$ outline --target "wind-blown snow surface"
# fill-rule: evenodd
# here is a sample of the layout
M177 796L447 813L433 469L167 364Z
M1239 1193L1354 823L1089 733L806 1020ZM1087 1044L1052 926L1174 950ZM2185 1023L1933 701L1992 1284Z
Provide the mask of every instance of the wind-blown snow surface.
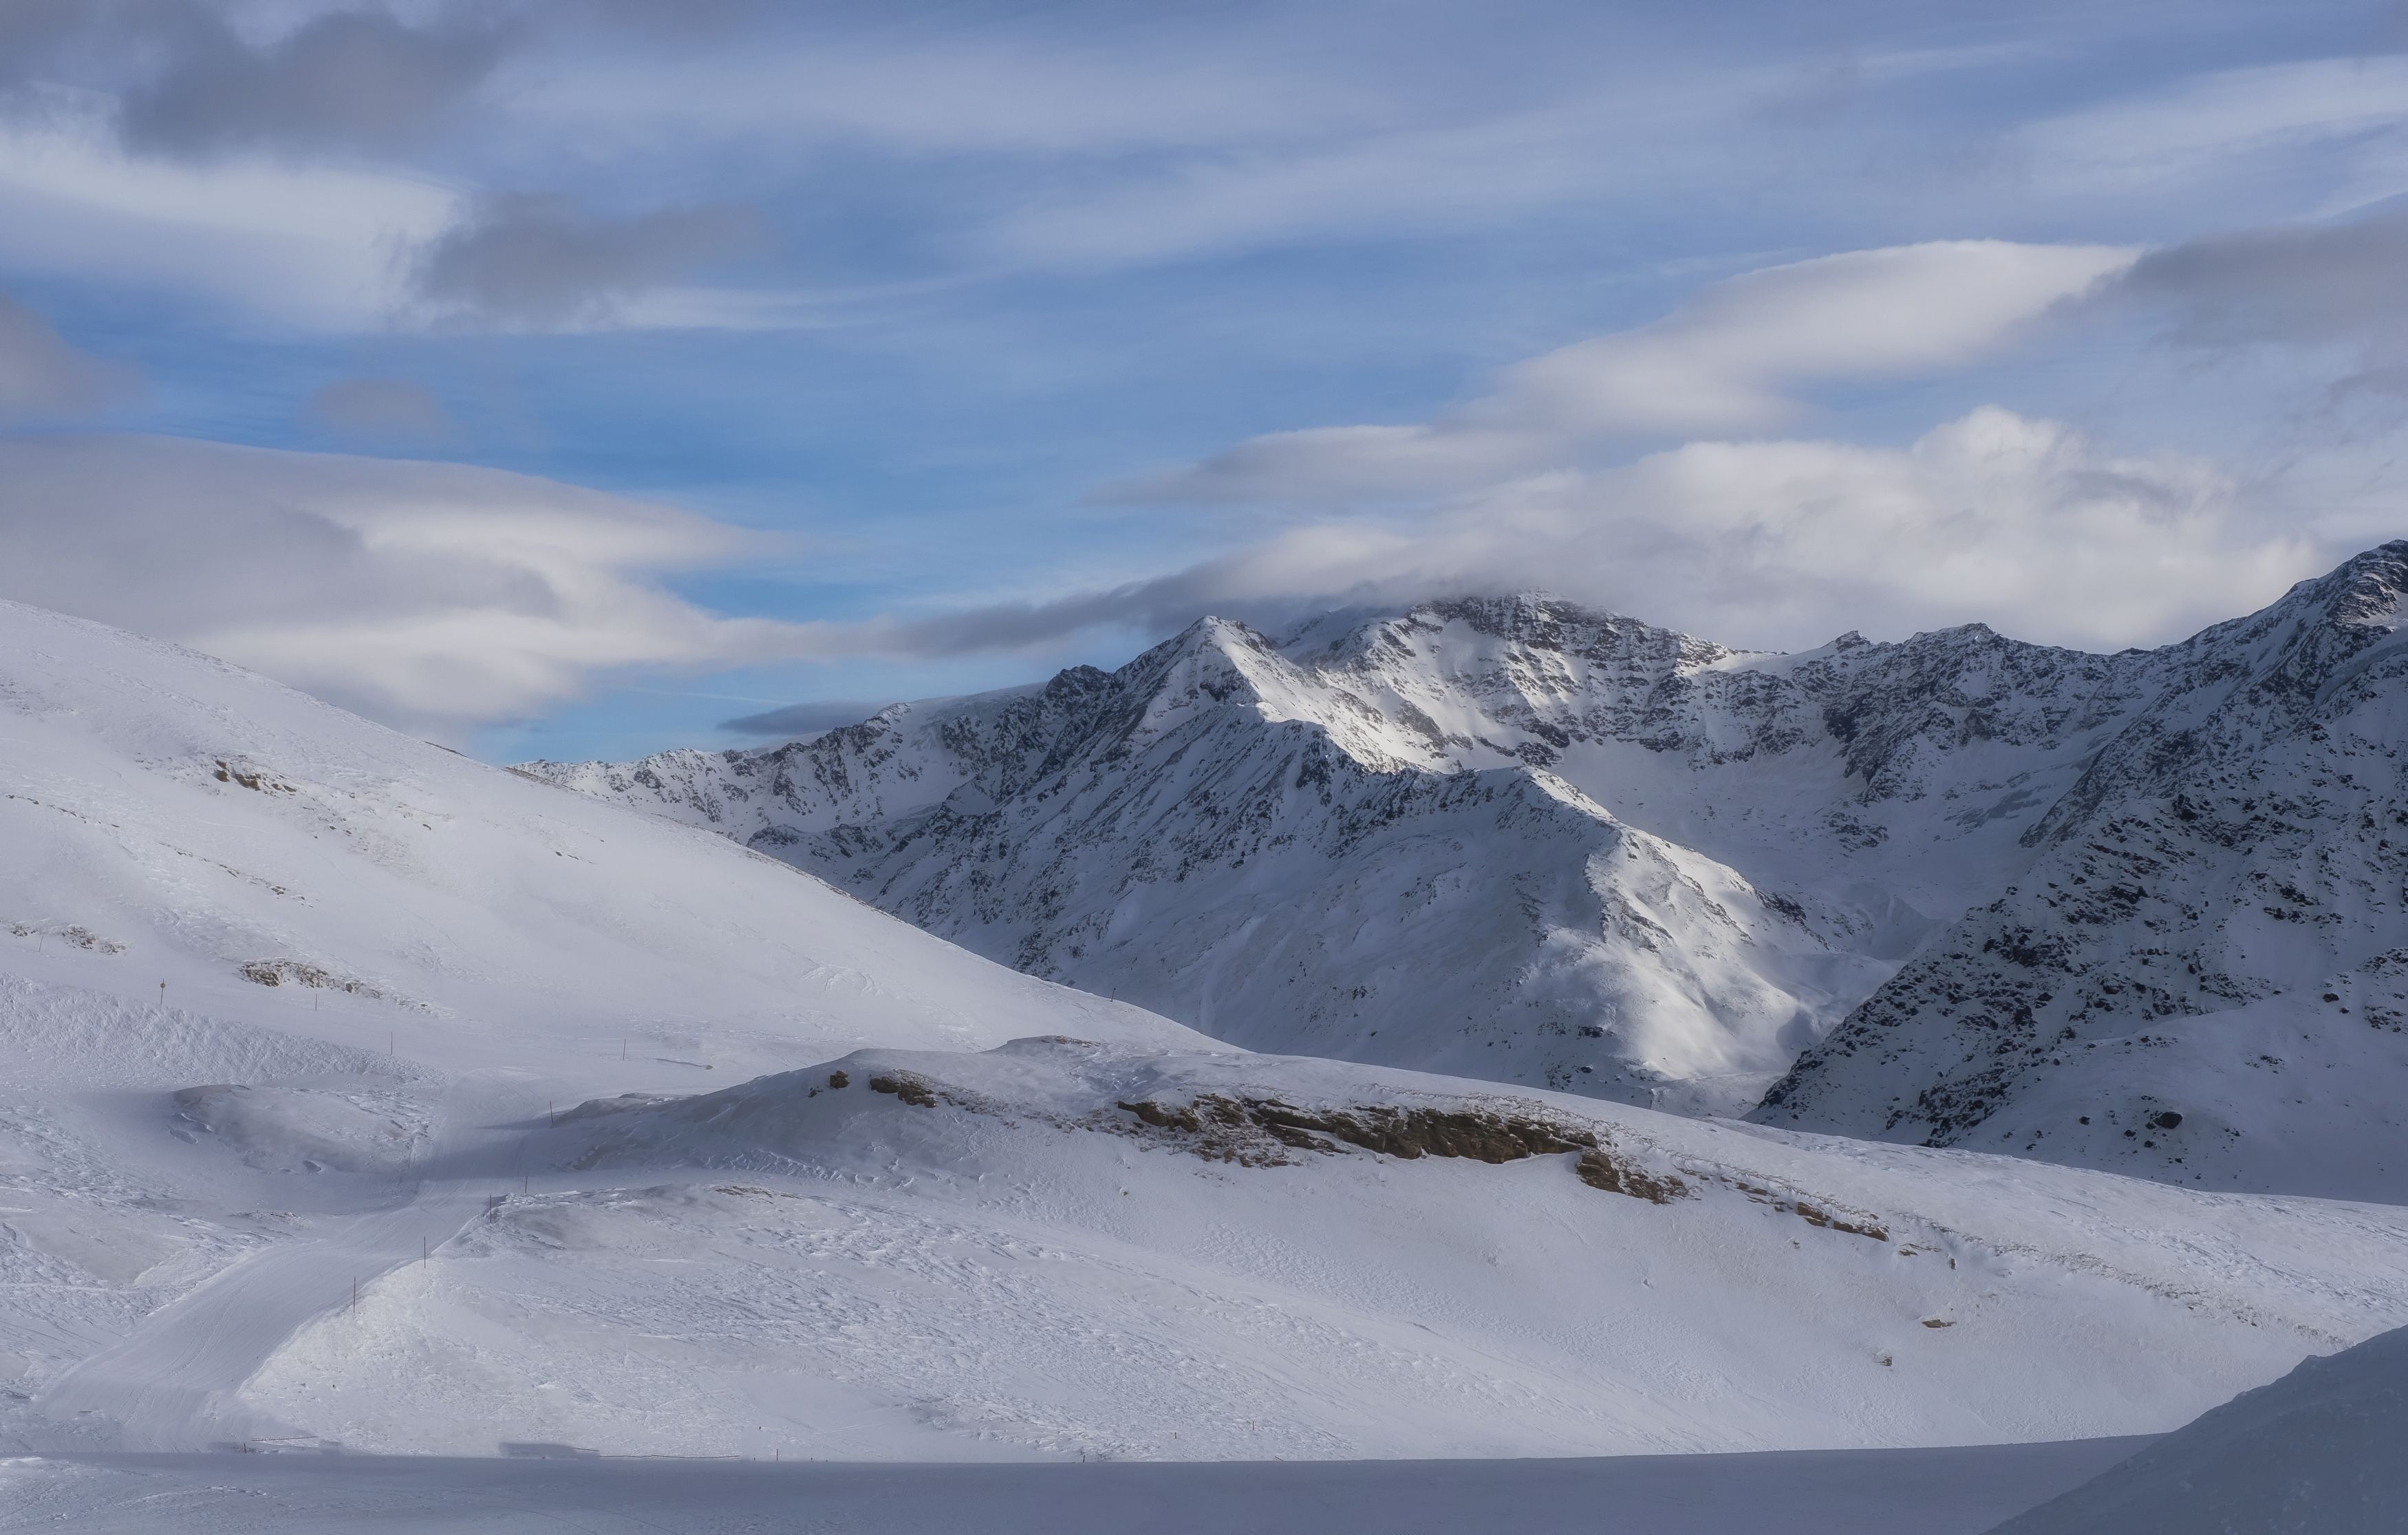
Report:
M491 1125L609 1085L674 1090L812 1060L866 1042L980 1047L1039 1030L1188 1045L1206 1042L1167 1021L996 968L718 839L592 803L401 736L198 654L15 604L0 604L0 1424L79 1414L179 1443L299 1325L382 1267L446 1237L480 1204L477 1189L423 1185L426 1161L508 1143ZM171 1358L151 1343L206 1330L214 1354Z
M528 1184L444 1247L440 1263L405 1266L282 1348L243 1392L263 1417L360 1449L470 1453L511 1438L681 1454L1256 1458L1583 1454L2057 1439L2162 1429L2300 1356L2408 1316L2408 1213L2390 1208L2201 1194L2000 1158L1782 1137L1555 1096L1498 1098L1471 1083L1333 1063L1026 1040L986 1054L870 1051L686 1100L600 1099L537 1130L523 1151Z
M2394 1330L2334 1356L2309 1359L2281 1380L2241 1396L2083 1485L1998 1528L1993 1535L2394 1535L2408 1519L2408 1330Z
M601 1450L903 1459L1409 1456L1916 1445L2162 1430L2298 1361L2408 1320L2408 1210L2194 1191L2003 1158L1838 1141L1362 1066L1243 1055L1158 1018L982 962L720 839L465 762L193 654L19 607L0 609L0 891L21 933L0 942L0 1444L185 1450L231 1440L479 1454L535 1441Z
M1400 615L1335 615L1277 639L1211 619L1111 674L1078 667L1038 688L889 710L865 724L763 752L669 753L633 765L530 766L552 781L722 831L1019 968L1144 1004L1231 1041L1713 1112L1744 1111L1767 1089L1781 1123L1935 1144L1970 1144L2229 1187L2398 1197L2408 1046L2408 950L2400 949L2408 822L2399 774L2408 708L2392 638L2408 547L2394 543L2182 645L2101 656L2011 641L1977 624L1879 645L1850 636L1801 656L1750 654L1543 598L1427 603ZM2167 1112L2188 1123L2179 1136L2148 1133Z

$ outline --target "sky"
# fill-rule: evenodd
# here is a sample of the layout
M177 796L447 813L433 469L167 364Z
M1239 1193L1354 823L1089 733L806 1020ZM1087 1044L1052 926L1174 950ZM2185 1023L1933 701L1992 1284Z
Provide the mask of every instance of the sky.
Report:
M1325 609L1538 589L1742 646L1787 650L1980 621L2027 639L2098 649L2172 640L2401 533L2408 335L2408 7L2396 3L1642 4L1004 0L0 0L0 594L204 649L487 760L614 758L819 727L894 701L1022 683L1075 663L1113 666L1207 612L1273 626Z

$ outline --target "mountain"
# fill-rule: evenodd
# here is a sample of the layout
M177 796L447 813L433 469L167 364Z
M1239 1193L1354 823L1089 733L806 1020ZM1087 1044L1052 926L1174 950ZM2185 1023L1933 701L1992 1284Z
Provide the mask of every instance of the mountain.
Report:
M633 764L527 765L548 780L723 833L1022 970L1139 1003L1236 1044L1446 1071L1690 1111L1762 1112L1772 1123L1940 1144L1967 1143L2220 1185L2397 1195L2401 1001L2395 753L2408 734L2387 628L2408 545L2392 544L2298 589L2264 612L2161 649L2100 655L2016 642L1977 624L1879 645L1852 635L1799 656L1743 653L1541 596L1428 603L1397 614L1337 613L1276 638L1210 618L1112 673L1075 667L1040 687L886 710L865 723L763 751L671 752Z
M666 753L628 766L527 764L530 774L724 832L1017 968L1149 1006L1234 1043L1447 1070L1631 1100L1738 1111L1879 983L1925 934L1994 890L2026 859L2015 839L2078 774L2081 753L2139 698L2131 664L2014 644L1975 628L1881 647L1851 637L1804 657L1745 654L1545 598L1427 604L1398 616L1329 618L1276 639L1209 618L1112 674L1077 667L1041 687L886 710L864 724L766 751Z
M1240 1052L1151 1014L996 967L719 838L466 761L190 653L16 606L0 610L0 1442L14 1454L239 1446L491 1454L500 1448L858 1459L1246 1458L1900 1446L2166 1429L2298 1362L2408 1320L2397 1280L2408 1210L2193 1190L1992 1155L1837 1140L1470 1080Z
M0 603L0 954L26 983L68 985L153 1014L165 1008L289 1024L363 1048L505 1053L495 1064L538 1070L562 1053L680 1057L686 1074L771 1069L866 1042L970 1048L1066 1027L1099 1039L1194 1044L1197 1037L1162 1019L1004 971L720 839L615 810L401 735L208 657L22 605Z
M2408 1427L2408 1329L2394 1329L2333 1356L2308 1359L2279 1381L2243 1394L2086 1484L1997 1528L1991 1535L2186 1535L2198 1531L2256 1531L2270 1535L2389 1535L2400 1528L2408 1502L2408 1464L2397 1451Z
M349 1284L451 1235L482 1195L423 1180L428 1159L511 1143L506 1126L596 1088L672 1091L791 1067L866 1044L982 1048L1033 1032L1192 1047L1210 1041L1140 1011L1035 981L973 956L725 840L595 803L390 731L203 655L17 604L0 603L0 1443L40 1438L80 1420L141 1442L170 1442L207 1402L231 1392Z
M2021 838L2032 859L1999 894L1936 936L1771 1089L1758 1116L1770 1123L1937 1144L1979 1145L2224 1186L2274 1186L2399 1198L2408 1176L2408 799L2401 758L2408 740L2408 648L2400 632L2408 543L2392 543L2295 589L2273 607L2151 654L2151 696L2101 742L2078 779Z

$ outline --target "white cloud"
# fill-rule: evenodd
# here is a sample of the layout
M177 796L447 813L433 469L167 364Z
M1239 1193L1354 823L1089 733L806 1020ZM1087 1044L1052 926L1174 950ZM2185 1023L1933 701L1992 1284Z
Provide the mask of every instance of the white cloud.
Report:
M0 595L191 644L397 724L441 733L536 713L578 695L599 677L630 669L724 666L810 652L809 630L770 621L724 619L694 607L659 584L664 573L729 562L749 548L753 537L693 514L523 476L462 466L273 452L162 438L56 437L0 440Z
M2125 248L1956 240L1850 252L1761 270L1711 287L1661 322L1573 344L1506 369L1494 391L1434 423L1309 429L1254 438L1194 467L1123 490L1137 498L1304 500L1425 494L1563 463L1598 438L1757 431L1789 423L1805 410L1796 390L1813 381L1878 380L1954 370L1999 350L2048 311L2131 265L2138 252Z
M1817 441L1700 442L1650 456L1624 468L1509 487L1445 518L1463 569L1484 570L1493 585L1573 585L1591 599L1739 642L1796 647L1854 626L1888 635L1977 621L2026 638L2099 649L2164 641L2258 606L2328 562L2328 551L2250 515L2237 487L2211 464L2180 455L2116 456L2068 426L1987 407L1931 430L1904 451Z
M1899 450L1813 440L1698 441L1607 470L1537 474L1412 515L1313 523L1163 579L1034 606L999 607L852 638L862 646L919 653L1020 646L1091 625L1119 623L1161 631L1203 612L1269 616L1336 604L1399 604L1443 594L1542 590L1727 642L1779 650L1813 646L1852 627L1887 638L1979 621L2023 638L2092 648L2166 641L2260 605L2335 557L2322 542L2255 517L2235 484L2208 463L2177 455L2116 456L2068 426L1985 406Z
M2186 78L2170 86L2044 120L2018 131L2012 141L2043 184L2078 190L2160 194L2167 186L2210 178L2229 179L2247 162L2272 163L2300 151L2318 155L2317 175L2326 178L2386 140L2396 150L2401 129L2408 129L2408 56L2395 54L2315 60L2222 70ZM2357 196L2380 195L2376 189L2360 189Z
M406 251L434 237L454 221L460 200L452 191L428 181L398 175L241 157L196 165L130 156L117 145L99 103L59 94L46 111L0 117L0 267L84 280L102 279L225 302L254 317L307 329L354 329L380 324L405 296Z
M530 73L509 93L512 111L590 142L643 149L667 138L766 139L785 148L844 141L916 154L966 151L982 156L1082 154L1284 141L1396 119L1400 109L1392 93L1336 76L1326 67L1202 35L1182 36L1175 44L1057 40L1049 45L993 33L969 44L914 27L879 36L814 35L802 47L764 38L742 53L587 60L578 69Z
M86 281L95 279L223 304L251 322L312 332L355 332L430 322L503 327L778 329L818 324L859 300L854 294L697 288L671 281L687 261L744 249L753 235L742 212L689 209L623 221L585 217L543 199L491 197L403 174L280 160L265 153L230 154L203 161L146 157L121 149L97 98L51 91L44 111L0 116L0 271ZM554 209L549 226L523 217L497 223L495 210L539 213Z
M1591 106L1515 112L1462 122L1399 127L1305 145L1249 145L1165 169L1150 167L1091 186L1033 198L1002 218L982 238L1009 260L1041 265L1098 268L1368 233L1455 230L1663 173L1663 159L1651 157L1644 169L1610 151L1638 104L1617 98L1611 111ZM1657 123L1684 115L1677 102L1665 101Z

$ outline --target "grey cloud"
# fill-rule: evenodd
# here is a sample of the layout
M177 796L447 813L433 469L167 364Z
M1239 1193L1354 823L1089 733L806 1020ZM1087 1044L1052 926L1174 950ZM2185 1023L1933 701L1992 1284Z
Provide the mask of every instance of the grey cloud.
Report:
M438 441L452 437L456 425L437 397L422 384L403 380L361 377L337 380L314 392L303 407L303 414L323 429L357 436Z
M119 126L129 149L190 155L260 145L291 151L387 147L408 142L441 124L485 79L509 46L511 28L455 8L426 26L413 26L382 10L342 10L320 14L264 47L250 46L213 12L194 4L122 7L144 22L131 30L164 58L156 72L126 93Z
M79 415L99 409L131 393L136 381L130 371L96 361L74 350L39 316L0 294L0 417L51 417Z
M59 52L82 34L90 11L85 0L9 0L0 7L0 85L18 84L49 64Z
M2150 252L2101 295L2110 303L2137 306L2164 318L2168 341L2186 348L2231 350L2265 346L2339 350L2346 359L2309 412L2323 414L2355 398L2408 395L2408 202L2349 221L2261 228L2203 237Z
M720 729L745 735L788 739L809 737L867 719L887 705L862 701L825 700L792 705L724 722Z
M760 222L749 209L724 204L673 208L622 220L588 214L565 196L512 193L490 197L470 219L436 239L420 253L413 276L416 294L447 322L538 328L563 328L607 322L628 298L670 283L692 270L757 249L765 238Z
M2261 342L2373 341L2398 345L2408 337L2408 206L2398 206L2356 221L2318 225L2296 225L2215 236L2161 249L2143 257L2117 285L2123 296L2169 305L2174 313L2172 338L2187 344L2214 346Z

